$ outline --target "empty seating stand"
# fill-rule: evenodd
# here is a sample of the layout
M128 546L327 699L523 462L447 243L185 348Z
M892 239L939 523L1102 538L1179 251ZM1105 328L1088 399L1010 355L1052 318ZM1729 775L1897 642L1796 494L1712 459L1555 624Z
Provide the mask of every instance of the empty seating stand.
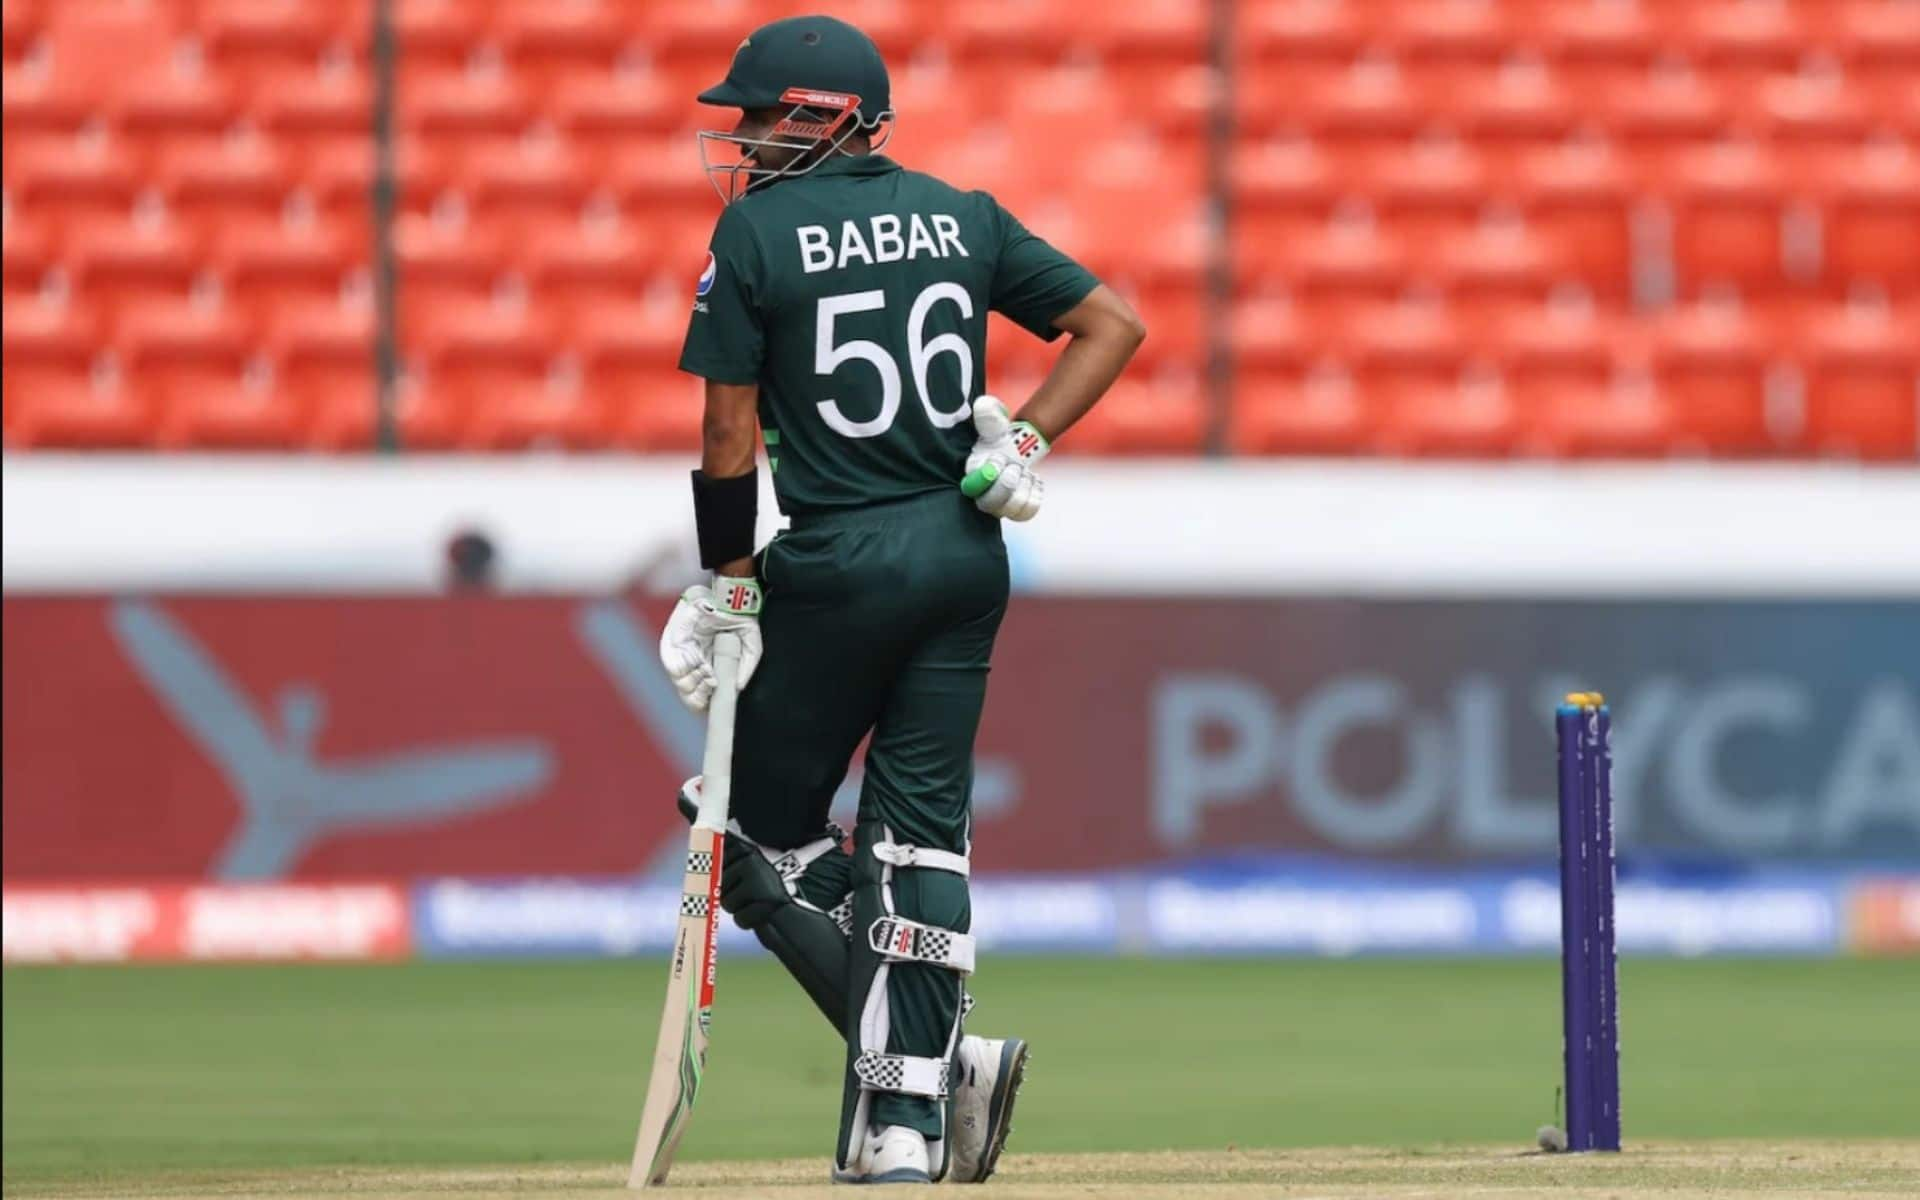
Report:
M1148 0L1094 10L1062 0L850 0L834 11L872 32L894 65L898 160L998 195L1031 227L1081 258L1140 308L1151 331L1135 368L1062 450L1119 454L1826 457L1913 462L1920 359L1920 6L1901 0L1235 0L1217 31L1214 5ZM354 451L375 439L372 0L5 0L5 435L8 446ZM699 440L700 385L675 369L689 288L717 211L691 133L726 118L693 102L753 24L815 7L796 0L391 0L399 52L394 129L400 433L416 449L685 452ZM988 385L1013 396L1042 376L1056 351L995 318L989 325Z

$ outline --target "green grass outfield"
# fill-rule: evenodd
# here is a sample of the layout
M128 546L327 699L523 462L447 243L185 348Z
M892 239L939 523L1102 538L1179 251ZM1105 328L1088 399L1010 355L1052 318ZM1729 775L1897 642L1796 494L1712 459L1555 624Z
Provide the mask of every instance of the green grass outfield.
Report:
M615 1163L629 1154L665 976L662 961L323 966L18 968L4 972L4 1178L9 1195L80 1181L104 1187L162 1170L483 1164ZM1173 961L993 958L976 978L975 1032L1019 1032L1036 1046L1013 1147L1021 1153L1475 1144L1525 1148L1551 1112L1559 1068L1559 971L1552 960ZM1622 964L1624 1117L1628 1140L1913 1138L1920 961L1633 960ZM768 960L722 962L709 1076L681 1161L808 1157L825 1163L836 1115L840 1053L823 1022Z

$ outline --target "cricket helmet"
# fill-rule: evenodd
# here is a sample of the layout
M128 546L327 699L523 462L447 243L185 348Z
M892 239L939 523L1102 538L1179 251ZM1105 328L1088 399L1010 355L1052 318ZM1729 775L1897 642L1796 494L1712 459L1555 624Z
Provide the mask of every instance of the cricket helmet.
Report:
M833 17L818 15L781 19L754 30L740 43L724 80L697 95L701 104L748 109L786 109L785 115L761 139L720 131L703 131L698 134L704 168L724 200L729 202L759 185L780 177L804 174L858 133L871 135L887 124L887 133L874 148L879 149L891 135L892 114L889 73L876 44L858 28ZM759 150L780 149L784 167L767 167L756 161ZM738 152L734 161L717 161L715 151L724 144Z

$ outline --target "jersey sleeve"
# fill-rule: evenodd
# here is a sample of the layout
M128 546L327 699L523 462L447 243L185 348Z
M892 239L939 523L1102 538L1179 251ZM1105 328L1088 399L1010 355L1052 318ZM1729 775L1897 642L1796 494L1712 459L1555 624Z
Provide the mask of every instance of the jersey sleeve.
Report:
M714 382L729 384L749 384L758 381L765 354L764 320L761 302L765 278L765 266L757 239L746 217L735 207L724 208L711 237L708 259L696 286L692 314L679 363L680 369Z
M1043 340L1053 340L1062 332L1052 325L1053 320L1080 303L1100 282L1072 258L1032 233L995 201L990 201L1000 232L998 254L988 305Z

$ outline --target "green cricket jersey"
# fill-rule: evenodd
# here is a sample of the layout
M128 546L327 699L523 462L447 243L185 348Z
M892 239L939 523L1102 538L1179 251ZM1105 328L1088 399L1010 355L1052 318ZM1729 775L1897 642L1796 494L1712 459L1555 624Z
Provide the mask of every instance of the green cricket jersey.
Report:
M986 314L991 308L1046 340L1059 335L1050 322L1083 300L1098 283L1083 267L1028 231L985 192L964 192L877 155L833 158L808 173L756 190L722 211L699 282L680 367L712 381L759 386L759 413L781 509L789 514L863 506L957 485L974 438L969 406L985 389Z

